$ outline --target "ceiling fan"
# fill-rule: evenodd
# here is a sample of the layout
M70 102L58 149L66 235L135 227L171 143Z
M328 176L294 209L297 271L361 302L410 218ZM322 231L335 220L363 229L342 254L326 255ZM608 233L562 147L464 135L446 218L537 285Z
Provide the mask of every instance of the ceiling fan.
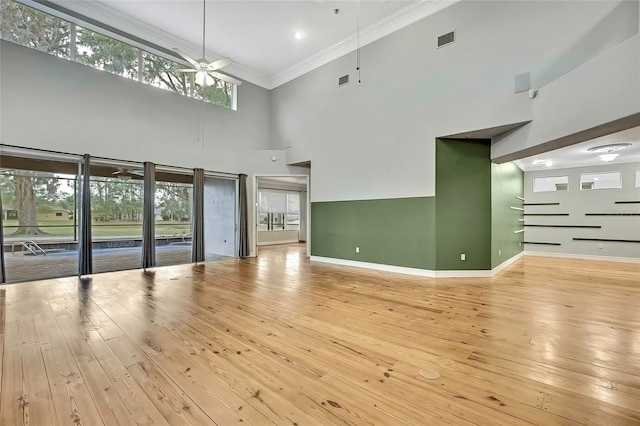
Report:
M118 169L111 174L119 179L126 180L130 180L132 177L137 176L143 176L144 174L142 171L131 169L118 168Z
M230 83L238 85L243 83L239 80L217 70L219 70L231 64L232 60L228 58L224 58L210 62L205 57L205 34L206 0L203 0L203 4L202 59L195 60L183 52L176 48L172 49L193 66L193 68L179 69L175 69L174 71L190 73L195 73L195 83L203 86L211 86L214 82L214 78Z

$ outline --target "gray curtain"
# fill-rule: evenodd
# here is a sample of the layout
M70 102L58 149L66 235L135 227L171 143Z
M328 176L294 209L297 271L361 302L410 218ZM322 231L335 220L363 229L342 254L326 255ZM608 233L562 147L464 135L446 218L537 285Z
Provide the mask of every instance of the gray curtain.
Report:
M204 261L205 254L204 245L204 169L194 169L193 184L193 222L192 245L192 262L199 262Z
M142 240L142 268L146 269L156 265L155 241L155 165L151 162L144 162L144 169L143 221Z
M79 227L80 225L79 246L79 266L78 273L80 276L92 274L92 242L91 219L91 203L90 180L90 158L89 154L85 154L83 159L81 181L82 179L81 189L80 216Z
M300 191L299 204L300 202L299 211L299 241L303 242L307 242L307 191Z
M250 253L249 247L248 230L248 215L247 192L246 180L247 176L246 174L240 174L239 177L239 229L239 257L242 258L248 257Z
M2 206L2 199L0 194L0 283L6 283L6 275L4 255L4 245L3 224L3 220L4 212Z

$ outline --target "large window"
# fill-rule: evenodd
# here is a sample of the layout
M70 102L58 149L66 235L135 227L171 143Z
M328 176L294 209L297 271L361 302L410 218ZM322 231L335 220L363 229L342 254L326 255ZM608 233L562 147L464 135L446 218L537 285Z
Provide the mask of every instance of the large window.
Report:
M78 266L77 236L78 232L77 211L78 201L77 168L77 163L24 158L2 155L2 163L3 167L0 171L0 195L2 199L2 216L4 240L0 242L5 248L5 262L8 282L35 280L72 275L77 272Z
M205 87L194 83L193 73L181 73L172 70L185 68L186 64L154 54L96 31L80 26L11 0L0 0L0 35L2 39L54 55L81 63L88 66L135 80L183 95L215 104L231 109L235 109L235 85L214 78L214 84Z
M258 231L265 231L300 230L299 213L300 197L299 192L295 192L275 190L260 189L258 193L259 198L258 211Z

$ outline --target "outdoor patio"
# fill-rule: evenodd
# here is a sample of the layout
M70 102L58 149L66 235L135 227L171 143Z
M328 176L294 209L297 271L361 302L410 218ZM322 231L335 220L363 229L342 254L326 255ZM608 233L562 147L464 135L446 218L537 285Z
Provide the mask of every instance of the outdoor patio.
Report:
M55 251L36 256L22 254L25 252L5 253L5 261L7 276L7 282L19 282L77 275L78 266L78 250L65 250L59 252ZM141 247L132 247L130 248L110 248L94 249L93 256L94 273L141 268ZM156 254L157 266L164 266L191 263L191 245L175 244L156 247ZM215 260L222 256L208 255L206 261Z

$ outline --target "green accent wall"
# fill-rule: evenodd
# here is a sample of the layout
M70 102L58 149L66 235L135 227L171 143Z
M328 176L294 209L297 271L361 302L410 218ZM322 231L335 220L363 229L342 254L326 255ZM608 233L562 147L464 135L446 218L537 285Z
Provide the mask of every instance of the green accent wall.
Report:
M436 270L491 270L491 175L490 140L464 140L436 139ZM465 254L467 260L461 260L461 254Z
M436 203L434 197L409 198L326 202L315 202L311 204L311 254L317 256L431 270L435 270L435 215ZM356 254L355 247L360 247L360 252Z
M514 234L513 231L521 228L521 211L509 207L522 207L522 201L515 197L523 194L524 174L514 163L494 164L490 159L490 140L466 140L436 139L436 197L430 197L326 202L311 203L311 254L316 256L430 270L489 270L521 252L523 233ZM461 254L465 254L465 260L461 260Z
M491 201L492 205L491 242L491 265L492 269L519 253L523 250L523 242L524 233L513 234L515 230L522 229L523 223L518 221L522 216L522 211L510 209L516 207L522 208L523 201L516 198L518 196L523 197L524 181L524 173L513 163L491 164Z

